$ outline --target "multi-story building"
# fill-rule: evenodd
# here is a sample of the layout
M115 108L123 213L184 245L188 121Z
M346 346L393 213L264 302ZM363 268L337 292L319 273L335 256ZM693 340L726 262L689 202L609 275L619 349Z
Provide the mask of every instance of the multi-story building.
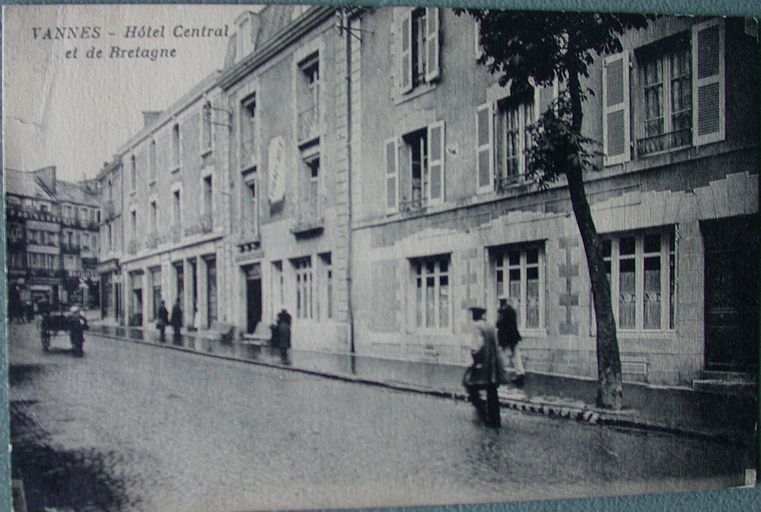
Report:
M116 158L109 162L106 162L97 177L101 208L100 245L98 271L100 275L101 297L101 315L103 319L107 319L114 323L122 323L124 318L121 304L123 300L121 268L120 264L123 248L122 190L123 174L121 170L121 158Z
M114 223L115 236L123 236L123 250L118 257L121 276L124 317L129 325L147 327L154 326L161 299L165 301L169 310L178 299L183 311L184 325L191 327L197 310L201 329L207 329L214 321L226 319L227 295L218 293L218 283L226 272L222 255L223 239L230 221L227 211L228 181L222 164L226 161L224 146L217 137L221 132L212 120L222 105L215 73L200 83L165 111L144 113L145 127L118 150L112 173L121 175L115 190L121 197L121 220Z
M205 328L216 318L235 325L242 335L268 336L267 326L283 306L294 316L293 337L295 348L349 351L375 356L458 364L469 362L468 305L483 303L494 321L498 296L510 297L518 310L526 363L531 371L596 376L594 317L585 256L563 179L542 189L527 178L525 149L532 143L527 129L563 90L562 82L515 96L479 63L478 28L473 19L439 8L350 9L274 6L238 17L223 71L198 86L123 147L114 170L123 176L125 250L121 256L124 302L135 324L153 319L158 294L182 298L187 324L197 303ZM664 17L623 37L624 52L597 59L583 85L595 92L584 103L584 134L603 143L598 171L585 175L588 198L604 244L625 379L664 384L685 384L707 369L749 370L757 360L757 290L742 283L757 279L758 236L753 228L758 210L758 82L748 63L758 60L757 40L738 19Z
M345 51L342 38L336 37L333 7L302 8L278 6L239 16L226 67L219 81L231 123L227 150L232 222L230 235L231 271L226 287L232 299L231 319L246 334L269 337L268 327L282 307L293 315L294 347L348 351L350 335L347 299L348 233L348 205L346 199L347 160L344 122L346 89L344 77Z
M542 190L526 179L525 148L530 142L526 128L559 92L557 84L515 97L480 65L475 22L444 8L375 9L360 16L363 32L359 64L362 122L360 155L352 160L353 301L357 351L368 354L456 363L467 362L466 307L475 302L485 304L493 321L499 296L506 295L516 303L527 366L530 370L594 377L596 372L593 308L585 256L564 181ZM758 79L749 63L758 61L757 39L745 32L742 20L662 17L645 30L625 34L623 52L595 61L584 85L595 91L584 104L584 134L604 143L599 172L584 176L595 222L603 238L625 379L667 384L686 384L704 369L748 370L757 363L757 287L759 246L756 225L758 206Z
M5 168L6 192L6 214L8 234L8 261L9 285L18 287L23 299L49 303L74 303L87 306L95 305L99 298L97 287L98 277L95 271L97 260L97 226L100 213L94 184L89 182L73 183L56 179L56 167L48 167L32 172L23 172Z

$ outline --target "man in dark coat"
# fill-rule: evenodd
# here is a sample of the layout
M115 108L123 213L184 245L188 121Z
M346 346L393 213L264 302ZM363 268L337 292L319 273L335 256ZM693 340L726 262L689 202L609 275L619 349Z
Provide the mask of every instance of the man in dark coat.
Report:
M180 337L180 333L182 324L182 310L180 306L180 302L178 297L172 309L170 322L173 328L174 332L174 340L175 342L179 341Z
M495 329L484 318L486 311L483 307L471 307L471 312L475 330L474 343L472 354L473 364L466 372L463 381L470 401L489 426L499 427L501 422L497 389L500 383L506 382L507 378L498 350ZM486 390L487 398L486 402L479 396L482 389Z
M160 334L160 341L165 343L165 331L166 327L169 323L169 314L167 309L163 300L161 300L160 306L158 311L157 320L157 326L159 330Z
M291 346L291 326L292 318L285 308L281 308L281 310L278 314L276 328L276 340L280 353L280 357L283 364L290 364L288 352Z
M522 360L519 344L522 338L518 330L517 323L517 314L515 310L508 302L508 297L499 297L500 304L496 326L499 345L502 349L509 350L510 365L514 368L515 374L514 384L519 388L525 387L525 371Z

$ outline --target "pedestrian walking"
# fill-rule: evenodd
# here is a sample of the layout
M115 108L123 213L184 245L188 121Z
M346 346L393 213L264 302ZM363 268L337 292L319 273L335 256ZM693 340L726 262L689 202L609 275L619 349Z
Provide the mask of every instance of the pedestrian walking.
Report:
M522 338L519 332L517 324L517 313L510 303L510 298L503 296L499 298L500 306L498 312L498 317L496 325L497 329L498 343L500 348L508 352L509 362L515 373L513 381L514 385L519 388L523 388L525 384L525 371L519 344Z
M473 341L472 357L473 363L466 372L463 378L463 383L468 394L468 399L475 407L480 417L484 419L487 425L495 427L501 427L499 400L497 392L499 384L508 382L507 376L497 346L496 332L494 327L486 322L485 317L486 310L482 307L471 307L470 310L475 331ZM480 390L485 390L487 398L485 402L480 395Z
M89 330L88 322L78 306L72 306L68 317L70 330L69 333L71 345L76 356L83 356L84 330Z
M177 299L173 307L171 314L170 322L173 328L174 334L173 340L176 342L180 340L180 334L182 323L182 317L183 313L181 308L179 299Z
M276 339L280 354L281 362L284 364L290 364L289 354L289 350L291 346L291 327L292 317L283 306L278 314L276 326Z
M169 322L169 314L165 304L164 300L161 300L160 306L158 311L157 326L160 333L160 341L165 343L165 330Z

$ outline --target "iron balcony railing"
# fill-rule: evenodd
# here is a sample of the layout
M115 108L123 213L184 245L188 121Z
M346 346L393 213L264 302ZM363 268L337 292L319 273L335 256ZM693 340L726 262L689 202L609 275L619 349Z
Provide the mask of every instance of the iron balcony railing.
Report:
M497 192L503 193L516 186L522 184L525 180L525 176L521 174L512 174L514 175L500 176L496 177L496 188Z
M426 197L417 197L419 198L406 199L402 199L399 203L399 207L400 211L405 212L415 211L422 209L426 207L428 202Z
M319 130L320 114L319 103L317 103L307 107L299 112L298 117L298 139L299 143L308 141L319 135Z
M158 241L158 237L156 233L155 232L150 234L149 234L147 238L146 237L145 245L147 249L154 249L157 247Z
M637 140L636 145L637 155L644 156L656 153L667 151L678 148L688 146L692 143L692 132L691 128L686 128L667 133L641 138Z
M135 255L137 252L137 241L135 240L130 240L127 245L127 251L129 255Z

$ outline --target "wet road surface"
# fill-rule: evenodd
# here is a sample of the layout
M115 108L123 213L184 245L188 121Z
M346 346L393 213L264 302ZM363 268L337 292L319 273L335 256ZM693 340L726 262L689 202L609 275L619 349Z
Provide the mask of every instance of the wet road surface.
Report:
M747 453L742 447L661 435L622 431L504 411L501 431L482 426L467 403L323 379L302 374L87 335L84 358L74 357L64 336L54 340L52 352L44 353L32 325L11 325L9 345L14 477L23 478L30 510L66 506L86 510L201 511L355 507L484 502L714 488L741 484Z

